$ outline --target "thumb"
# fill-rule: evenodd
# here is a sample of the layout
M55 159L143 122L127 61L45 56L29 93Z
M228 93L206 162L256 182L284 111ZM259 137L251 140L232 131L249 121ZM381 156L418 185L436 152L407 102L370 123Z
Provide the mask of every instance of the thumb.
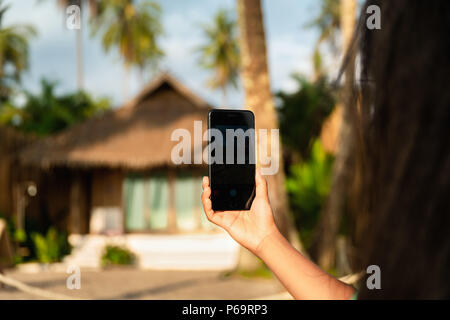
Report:
M268 198L268 192L267 183L266 181L261 174L259 169L256 169L255 176L256 192L256 196L259 197L263 197Z

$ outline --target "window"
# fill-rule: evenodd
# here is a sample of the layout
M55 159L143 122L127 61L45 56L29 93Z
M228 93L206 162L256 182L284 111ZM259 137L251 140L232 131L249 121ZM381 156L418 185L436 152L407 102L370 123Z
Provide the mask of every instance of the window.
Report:
M168 228L169 194L168 182L166 176L160 174L149 177L130 176L125 179L124 186L126 221L126 229L130 231L164 230Z
M170 198L170 190L169 181L167 173L159 173L149 176L131 175L126 178L124 182L124 202L126 217L125 221L127 230L132 232L157 231L169 230ZM178 172L174 180L173 191L174 189L173 199L176 229L182 231L193 231L201 229L208 230L214 227L205 217L201 203L201 176L195 175L189 172Z

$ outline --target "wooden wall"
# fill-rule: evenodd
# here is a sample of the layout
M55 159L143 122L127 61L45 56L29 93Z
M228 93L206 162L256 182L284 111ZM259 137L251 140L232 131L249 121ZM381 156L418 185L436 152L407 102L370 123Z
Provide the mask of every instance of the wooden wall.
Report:
M12 209L12 190L10 174L10 157L5 154L1 154L0 165L0 214L3 214L7 216L11 215Z
M22 168L18 165L17 156L18 152L24 147L30 143L36 140L36 138L32 136L26 135L11 128L5 127L0 127L0 212L8 217L12 215L15 205L13 188L16 181L21 175Z
M68 222L68 232L72 234L85 234L89 233L90 206L91 206L91 195L90 195L92 179L90 171L83 171L75 170L71 172L71 176L69 196L69 214L67 224Z
M111 169L103 169L101 170L94 170L92 174L92 187L91 191L92 203L92 207L122 207L122 191L123 175L122 171L118 170Z

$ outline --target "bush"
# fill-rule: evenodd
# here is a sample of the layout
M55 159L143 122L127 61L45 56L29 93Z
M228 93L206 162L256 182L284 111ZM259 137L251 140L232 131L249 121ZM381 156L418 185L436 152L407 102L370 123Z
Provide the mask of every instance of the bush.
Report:
M71 249L68 240L67 234L62 232L58 232L54 227L50 227L45 236L39 233L32 233L31 236L36 254L37 260L42 263L60 262L65 255L69 254Z
M44 263L48 263L61 261L64 256L70 254L71 247L68 241L68 234L64 232L60 232L53 227L48 228L39 223L39 221L27 219L25 226L25 229L19 229L17 226L14 215L7 216L0 212L0 219L3 219L7 221L7 228L13 248L13 260L14 264L18 264L23 263L37 261Z
M113 245L107 245L104 250L104 252L101 258L101 262L102 266L119 265L132 265L135 261L135 254L128 249L124 247Z
M322 207L330 191L331 176L333 161L333 157L325 152L319 140L316 140L313 145L310 157L307 161L295 164L290 167L290 173L286 180L286 184L292 211L297 228L300 232L301 239L306 248L310 247L315 227L318 221Z
M295 93L277 92L278 101L277 105L280 127L280 132L283 144L283 150L285 154L290 154L297 155L293 158L307 159L309 158L313 142L320 134L322 127L324 121L332 111L335 105L335 94L334 90L326 78L320 78L316 81L312 82L297 74L292 77L298 84L299 89Z

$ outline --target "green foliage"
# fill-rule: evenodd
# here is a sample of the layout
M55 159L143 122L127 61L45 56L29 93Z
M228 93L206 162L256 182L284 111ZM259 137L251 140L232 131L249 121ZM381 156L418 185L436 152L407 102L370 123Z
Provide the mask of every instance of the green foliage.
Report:
M0 219L6 220L8 234L10 238L13 248L13 263L18 264L24 262L25 258L16 250L19 246L26 247L27 243L30 240L25 230L17 228L14 217L7 218L6 214L0 212ZM27 247L26 251L29 251Z
M286 180L286 184L292 210L297 228L300 232L303 243L307 249L311 244L312 236L325 200L330 190L333 157L324 151L319 140L316 140L313 145L311 154L309 159L305 162L292 165L290 169L290 174Z
M237 273L241 276L245 278L254 279L271 279L273 278L273 274L269 268L264 264L260 264L262 265L256 269L252 270L241 270Z
M49 263L61 261L64 256L70 253L71 248L68 242L67 233L58 232L54 227L50 227L45 236L39 233L32 233L31 238L34 244L35 249L38 261L42 263Z
M91 19L92 35L101 34L103 48L107 52L116 47L127 68L135 66L142 70L149 66L155 66L158 61L164 54L157 42L157 38L161 35L163 31L160 19L161 10L158 4L152 1L141 1L134 3L130 0L99 0L97 6L97 14Z
M311 82L298 75L294 75L294 79L299 83L299 89L291 94L281 92L277 94L278 100L278 112L283 149L286 167L286 184L290 202L290 208L304 245L308 249L311 243L312 238L324 201L328 195L333 158L324 151L318 139L322 128L323 122L333 109L335 104L335 95L330 85L325 78L319 78L316 82Z
M28 69L29 61L29 40L37 34L36 30L31 25L14 25L6 27L3 24L4 15L10 6L4 6L2 0L0 0L0 102L7 100L11 93L14 86L20 81L22 72Z
M121 265L132 265L135 261L135 254L128 249L124 247L113 245L107 245L104 250L104 252L101 258L101 262L102 266Z
M43 136L58 132L74 124L85 120L93 116L110 108L110 103L108 99L103 98L95 101L86 93L82 91L60 95L55 94L56 83L41 79L41 92L37 94L29 92L24 92L26 101L24 105L19 107L10 102L4 104L0 106L0 123L13 126L25 132L32 133Z
M226 88L230 85L236 88L240 63L239 54L237 32L237 26L236 19L226 10L220 9L215 16L212 24L202 26L205 39L205 44L197 49L200 54L199 65L207 70L212 70L214 73L208 82L209 86L214 89L222 89L226 95Z
M319 38L318 42L319 44L327 40L332 48L332 49L336 49L337 36L340 29L341 18L340 7L340 0L321 0L321 5L319 13L313 20L306 25L306 27L311 28L311 27L319 29Z
M313 141L320 133L323 121L331 112L335 104L335 100L334 93L326 79L322 78L314 82L310 82L300 75L294 75L293 78L298 82L299 88L297 91L291 94L281 92L276 95L279 99L278 108L278 112L280 127L280 131L284 148L300 156L300 158L307 158Z
M272 272L262 260L256 257L257 261L256 266L244 268L239 268L223 272L221 276L225 278L230 278L241 277L251 279L271 279L274 277Z
M13 241L20 243L24 243L27 239L27 235L25 231L26 230L20 229L15 229L13 233L12 234Z
M67 233L59 232L53 227L47 229L40 225L39 221L31 219L27 219L24 230L17 228L16 221L14 215L7 218L6 215L0 212L0 218L4 219L7 223L7 227L13 247L13 255L14 264L18 264L26 262L37 261L44 263L48 263L60 261L64 256L70 253L71 249L70 245L68 242Z

